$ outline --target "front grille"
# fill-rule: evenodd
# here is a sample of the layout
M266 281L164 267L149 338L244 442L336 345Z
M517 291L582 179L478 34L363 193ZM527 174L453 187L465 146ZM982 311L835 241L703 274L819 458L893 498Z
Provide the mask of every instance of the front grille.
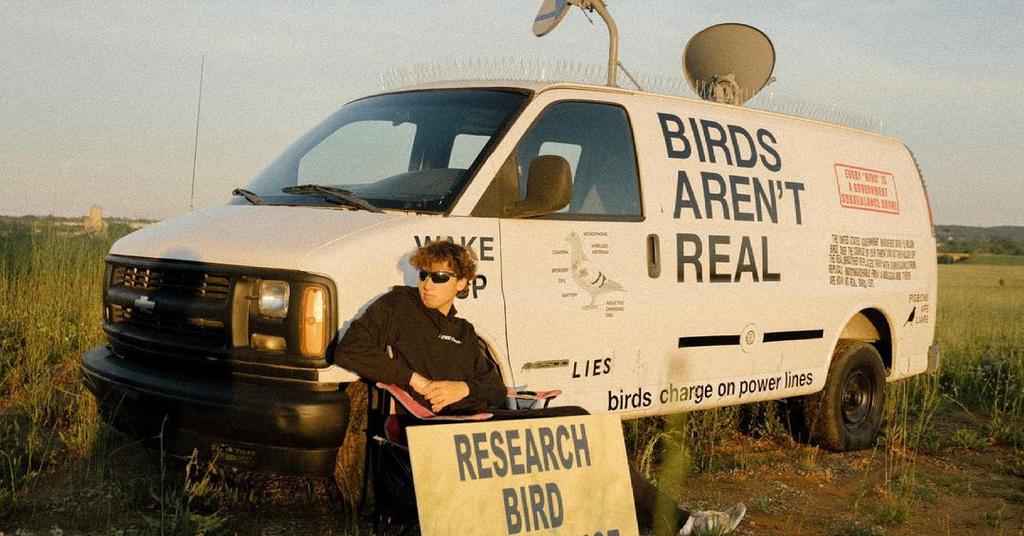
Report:
M160 267L154 268L121 264L113 266L111 286L136 289L146 292L158 292L188 298L204 298L220 300L227 300L230 287L230 279L227 275L195 270L178 270Z
M139 338L170 346L185 345L216 353L222 351L231 344L230 326L232 277L225 272L209 271L209 267L171 261L133 261L117 259L110 263L110 283L107 293L108 321L112 329L112 343L123 337Z
M178 318L157 314L137 311L132 307L124 307L117 305L111 305L111 322L133 333L144 334L157 337L169 341L177 341L214 347L219 346L226 342L226 333L223 321L204 318Z

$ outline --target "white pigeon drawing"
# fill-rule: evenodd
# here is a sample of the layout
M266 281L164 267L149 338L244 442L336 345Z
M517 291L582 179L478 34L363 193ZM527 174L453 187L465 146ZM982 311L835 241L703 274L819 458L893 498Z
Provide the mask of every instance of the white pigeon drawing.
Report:
M623 292L624 288L617 282L608 278L597 266L587 258L584 252L582 241L577 233L572 232L565 238L570 246L572 276L577 285L591 296L591 302L583 309L596 309L596 298L603 294L614 292Z

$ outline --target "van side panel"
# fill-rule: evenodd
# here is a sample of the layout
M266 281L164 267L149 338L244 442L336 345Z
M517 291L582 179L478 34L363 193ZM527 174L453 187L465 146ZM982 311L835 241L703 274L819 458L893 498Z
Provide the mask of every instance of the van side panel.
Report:
M644 216L639 222L500 219L501 261L507 319L508 360L517 383L536 390L562 389L556 405L580 405L597 412L637 417L808 394L823 388L834 349L845 326L863 310L876 310L891 339L873 342L892 347L891 380L924 371L934 332L935 284L935 247L921 181L911 156L898 140L789 116L687 99L588 89L556 88L538 93L485 164L454 213L467 214L544 107L564 100L616 103L627 111L635 143ZM587 262L587 274L617 283L616 290L597 297L584 291L588 281L573 281L574 256Z
M935 282L935 248L920 176L905 147L897 140L806 120L743 108L682 99L656 97L630 100L629 108L636 134L648 228L662 243L663 266L656 280L663 298L652 303L643 327L648 343L641 352L642 372L639 384L621 387L650 394L651 405L632 409L632 415L656 414L811 393L823 388L833 349L846 323L860 311L873 308L883 313L892 332L893 364L889 380L921 372L934 334Z

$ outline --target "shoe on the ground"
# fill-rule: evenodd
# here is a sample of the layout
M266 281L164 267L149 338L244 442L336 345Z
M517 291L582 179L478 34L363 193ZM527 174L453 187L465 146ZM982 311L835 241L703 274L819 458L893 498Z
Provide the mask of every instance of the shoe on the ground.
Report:
M746 508L744 504L740 502L733 505L723 512L719 511L691 511L687 520L678 532L678 536L714 536L726 534L732 531L738 526L745 514Z

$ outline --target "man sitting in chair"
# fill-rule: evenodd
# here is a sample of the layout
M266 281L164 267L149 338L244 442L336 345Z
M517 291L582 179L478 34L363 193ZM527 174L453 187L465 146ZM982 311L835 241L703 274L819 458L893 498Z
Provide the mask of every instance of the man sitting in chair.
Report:
M497 368L481 351L472 323L456 316L454 299L467 291L468 283L476 276L476 261L472 250L448 241L436 241L419 248L409 262L420 271L417 288L401 286L395 287L372 303L361 317L354 320L336 349L336 363L372 381L393 384L406 389L421 404L440 414L470 413L485 410L502 420L587 414L586 410L576 407L512 410L504 409L507 391ZM661 492L631 467L630 474L638 522L642 531L654 531L658 534L726 534L738 526L746 508L739 502L724 512L688 510ZM390 346L394 354L393 360L385 349Z

